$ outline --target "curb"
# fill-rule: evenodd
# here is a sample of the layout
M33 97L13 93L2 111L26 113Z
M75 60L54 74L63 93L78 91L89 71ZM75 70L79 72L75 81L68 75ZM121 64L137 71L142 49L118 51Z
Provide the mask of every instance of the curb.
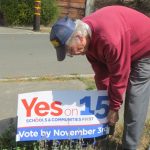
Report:
M0 82L10 82L15 81L13 82L18 81L24 81L35 80L39 80L43 79L47 80L52 79L50 80L54 79L53 80L55 79L62 78L66 79L64 78L68 79L66 78L82 78L80 77L87 78L92 78L93 77L94 79L94 74L82 74L78 75L58 75L52 76L54 75L50 76L45 76L35 77L37 76L33 77L18 77L14 78L16 77L12 78L4 78L0 79Z
M41 26L40 31L34 31L32 27L19 27L15 26L17 27L0 27L0 32L1 30L0 34L49 34L50 32L50 27L42 27Z

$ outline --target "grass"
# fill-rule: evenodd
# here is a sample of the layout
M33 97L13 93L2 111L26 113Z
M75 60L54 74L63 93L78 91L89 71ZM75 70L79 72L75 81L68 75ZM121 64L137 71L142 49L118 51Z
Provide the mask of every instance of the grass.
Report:
M9 78L1 79L0 82L35 82L40 81L38 82L47 81L58 82L72 80L78 80L82 82L86 85L87 88L84 90L92 90L96 89L95 83L94 82L94 78L91 76L83 77L79 75L75 74L71 75L65 76L52 76L36 77L30 77L22 78L23 77L16 78Z
M139 146L140 150L144 150L148 149L148 146L150 146L150 120L147 120L147 121L145 125L143 134L141 138L141 139L140 148Z
M96 89L95 83L93 77L87 77L89 78L82 77L78 77L79 80L85 84L87 88L85 89L88 90L92 90Z

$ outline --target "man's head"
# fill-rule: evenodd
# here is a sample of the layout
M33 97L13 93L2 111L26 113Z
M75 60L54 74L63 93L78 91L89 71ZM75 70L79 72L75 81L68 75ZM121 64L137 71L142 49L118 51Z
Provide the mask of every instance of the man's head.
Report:
M79 20L74 21L68 18L69 17L64 17L56 22L52 27L50 35L50 40L54 46L56 50L57 54L57 60L60 61L64 60L67 52L70 56L76 55L81 55L85 54L86 51L89 43L89 39L87 30L87 26L86 24Z

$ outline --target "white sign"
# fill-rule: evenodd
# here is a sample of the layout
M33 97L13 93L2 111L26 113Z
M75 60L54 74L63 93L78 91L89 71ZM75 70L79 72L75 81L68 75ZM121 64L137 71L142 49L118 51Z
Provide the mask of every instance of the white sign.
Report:
M109 130L107 122L108 104L108 97L106 91L43 91L39 92L25 93L18 95L18 112L17 110L18 120L16 141L22 141L43 140L67 139L91 138L108 134Z

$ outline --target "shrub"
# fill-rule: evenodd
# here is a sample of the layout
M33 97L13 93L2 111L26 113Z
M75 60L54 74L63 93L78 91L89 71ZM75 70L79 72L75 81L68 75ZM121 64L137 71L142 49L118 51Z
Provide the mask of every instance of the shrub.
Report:
M13 22L17 25L17 24L22 25L27 25L32 24L33 20L33 10L34 4L33 2L35 1L31 0L18 0L17 11L17 15L16 13L17 19L17 20Z
M148 0L106 0L108 1L104 0L95 0L95 10L109 5L122 5L133 8L149 16L150 16L150 1Z
M132 1L125 4L128 6L134 8L143 13L149 16L150 16L150 1L148 0L134 0L132 3Z
M0 11L4 17L5 23L5 25L31 25L33 24L34 8L34 0L0 0ZM41 16L41 24L47 25L48 24L54 20L56 17L57 19L58 11L57 6L55 0L42 0Z
M6 0L8 1L4 0L0 0L1 2L0 1L1 7L1 11L3 14L5 20L5 24L8 25L21 25L25 24L23 25L31 24L33 16L33 0L27 0L29 1L23 0Z
M42 0L41 7L42 8L41 11L41 24L46 25L48 25L56 19L58 15L58 8L56 4L56 1L54 0Z

